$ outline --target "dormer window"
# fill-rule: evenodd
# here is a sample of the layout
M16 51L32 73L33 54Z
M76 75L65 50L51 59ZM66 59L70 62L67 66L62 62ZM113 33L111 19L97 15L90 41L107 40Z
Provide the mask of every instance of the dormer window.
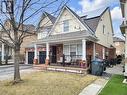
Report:
M69 32L69 20L64 20L63 23L63 32Z

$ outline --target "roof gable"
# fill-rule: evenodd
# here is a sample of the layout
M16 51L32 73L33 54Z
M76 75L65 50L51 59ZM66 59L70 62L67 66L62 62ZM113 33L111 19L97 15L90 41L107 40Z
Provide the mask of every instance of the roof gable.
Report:
M49 22L53 24L52 25L55 23L56 17L55 17L50 14L46 12L44 12L41 17L40 22L39 20L38 26L41 27L41 24L43 20L47 17L49 21L46 22L49 23Z
M56 22L55 22L49 35L52 33L53 29L56 25L62 15L62 12L63 14L64 10L67 10L79 23L79 25L80 23L83 28L84 26L84 29L89 30L87 31L91 34L94 34L91 28L84 22L82 20L77 14L68 7L66 6L64 6L61 11L56 20Z
M87 25L95 32L99 23L100 17L100 16L96 17L87 19L84 19L84 23L85 21Z
M109 7L105 8L104 9L104 10L100 12L98 16L93 17L89 18L91 16L86 15L81 17L82 21L83 20L95 33L98 26L100 20L104 13L108 10L109 10Z
M45 15L50 19L53 24L55 23L56 17L55 17L50 14L46 12L45 11Z

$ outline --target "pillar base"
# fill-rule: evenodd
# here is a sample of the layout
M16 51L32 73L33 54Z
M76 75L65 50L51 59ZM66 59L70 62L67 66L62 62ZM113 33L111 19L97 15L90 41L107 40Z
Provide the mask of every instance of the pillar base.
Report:
M49 59L46 59L45 62L46 65L49 65Z
M34 65L37 65L38 63L38 59L34 59L33 61Z

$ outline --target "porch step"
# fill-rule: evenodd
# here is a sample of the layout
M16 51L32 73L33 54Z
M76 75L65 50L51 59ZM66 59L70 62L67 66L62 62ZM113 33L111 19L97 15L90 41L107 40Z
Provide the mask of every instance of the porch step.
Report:
M42 70L46 70L47 66L44 64L42 65L33 65L33 69Z
M79 68L69 67L56 66L52 66L40 65L34 65L33 68L39 70L44 70L51 71L64 72L74 73L79 74L85 74L83 75L87 74L88 70L88 69Z

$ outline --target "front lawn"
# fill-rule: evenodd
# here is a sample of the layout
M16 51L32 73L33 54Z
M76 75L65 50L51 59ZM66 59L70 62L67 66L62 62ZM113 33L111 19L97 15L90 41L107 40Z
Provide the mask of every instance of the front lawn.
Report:
M111 79L107 84L100 94L98 95L127 95L127 84L123 84L122 82L124 78L122 75L114 75Z
M78 95L82 90L85 87L96 79L97 77L91 75L81 76L83 75L73 74L58 72L35 72L31 74L30 74L26 76L26 75L21 78L24 80L23 83L20 83L15 85L11 85L9 82L5 81L1 81L0 84L0 95Z

